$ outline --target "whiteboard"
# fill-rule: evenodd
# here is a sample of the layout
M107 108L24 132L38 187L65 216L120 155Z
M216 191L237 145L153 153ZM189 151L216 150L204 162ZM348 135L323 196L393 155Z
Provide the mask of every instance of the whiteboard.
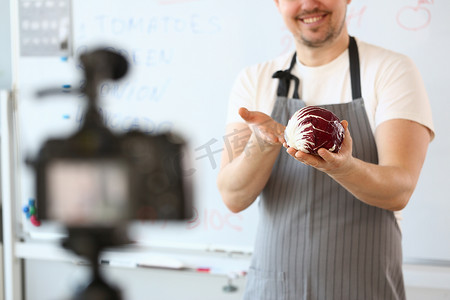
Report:
M220 161L220 155L230 137L224 136L225 122L229 92L238 72L246 66L272 58L293 49L293 42L272 0L206 0L98 1L76 0L73 4L73 41L75 57L84 51L107 45L119 50L129 59L132 69L128 77L118 83L104 83L101 88L101 109L106 125L115 132L125 132L133 126L151 134L168 128L179 133L188 141L192 160L192 178L194 182L194 219L178 224L160 222L149 224L136 223L131 226L131 236L143 244L202 249L220 249L251 252L258 219L257 204L239 214L230 213L225 207L216 188L216 179ZM350 33L362 39L408 55L414 60L422 73L431 101L437 135L430 148L418 187L403 215L402 227L405 258L450 260L450 228L447 215L450 210L450 202L445 189L450 182L442 166L450 166L450 158L443 153L450 147L450 138L445 136L446 111L450 109L445 86L449 77L450 63L446 55L450 50L450 24L445 13L450 11L450 2L429 0L393 1L368 0L364 1L353 1L348 10L348 21ZM78 129L83 117L81 100L75 96L36 100L33 93L39 88L69 84L76 86L80 83L80 71L74 58L64 61L57 57L21 57L19 61L19 102L21 159L34 155L47 138L67 135ZM22 165L20 204L24 204L30 198L34 197L34 178L30 169ZM22 217L24 230L31 235L38 236L51 229L33 227Z
M180 133L188 142L192 163L192 175L194 183L194 218L185 223L158 222L154 224L133 224L130 236L143 244L189 248L241 251L246 252L251 250L257 223L257 206L239 214L233 214L226 209L216 187L216 180L221 155L228 137L224 136L225 120L229 93L237 73L245 66L279 55L287 47L279 37L285 32L272 2L246 1L244 5L238 1L113 1L78 1L73 1L73 40L75 57L98 46L111 46L126 56L132 66L128 77L118 83L106 82L99 88L102 98L101 111L107 126L115 132L124 132L133 127L152 134L167 129ZM58 97L36 100L33 94L38 88L70 84L77 86L80 80L80 71L76 61L71 59L67 62L57 57L20 57L20 101L19 105L22 157L35 155L44 141L50 137L67 135L78 128L83 118L82 101L76 97ZM22 202L34 197L34 177L30 169L24 166L21 180ZM248 14L254 6L258 6L258 15L268 22L262 25L255 23L245 30ZM49 228L36 228L24 221L25 229L34 236L44 235ZM255 44L254 32L256 28L272 38Z

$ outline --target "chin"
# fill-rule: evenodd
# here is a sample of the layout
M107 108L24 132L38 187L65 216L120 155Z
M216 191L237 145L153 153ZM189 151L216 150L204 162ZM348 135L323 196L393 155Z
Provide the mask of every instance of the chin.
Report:
M327 43L329 41L322 39L313 39L301 37L300 42L304 45L309 47L314 48L320 47Z
M316 47L320 47L324 45L328 44L335 40L335 36L331 33L319 34L320 33L316 34L312 34L304 35L305 34L300 35L300 37L299 42L306 46L315 48Z

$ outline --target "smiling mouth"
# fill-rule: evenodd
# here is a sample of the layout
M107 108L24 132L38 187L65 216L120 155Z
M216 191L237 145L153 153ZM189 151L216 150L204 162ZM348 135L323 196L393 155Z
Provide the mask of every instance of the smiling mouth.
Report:
M312 24L317 22L321 20L326 16L324 15L320 15L322 16L316 16L304 18L300 18L301 21L306 24Z

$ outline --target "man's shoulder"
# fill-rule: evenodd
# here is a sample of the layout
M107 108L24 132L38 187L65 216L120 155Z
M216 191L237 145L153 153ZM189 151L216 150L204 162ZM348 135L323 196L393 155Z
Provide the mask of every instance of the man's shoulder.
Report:
M369 62L378 62L382 61L387 62L393 62L401 60L410 60L407 56L403 54L387 48L381 46L366 42L360 39L357 39L358 48L361 60L365 60Z

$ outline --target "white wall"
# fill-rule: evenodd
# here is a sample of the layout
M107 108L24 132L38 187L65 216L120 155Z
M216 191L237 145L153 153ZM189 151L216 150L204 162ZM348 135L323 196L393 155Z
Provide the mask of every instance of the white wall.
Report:
M10 4L9 0L4 1L0 1L0 89L11 89L12 81L12 67L11 46L10 17Z

